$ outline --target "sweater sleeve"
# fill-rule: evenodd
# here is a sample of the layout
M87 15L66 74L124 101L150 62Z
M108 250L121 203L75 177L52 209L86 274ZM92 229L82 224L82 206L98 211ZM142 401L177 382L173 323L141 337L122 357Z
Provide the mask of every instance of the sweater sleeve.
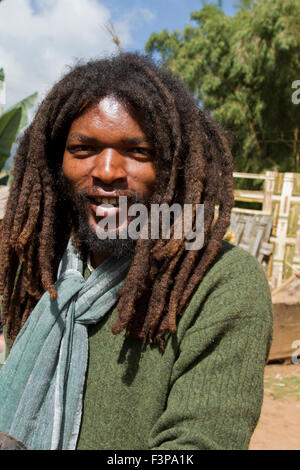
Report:
M244 271L239 263L238 269L232 268L229 275L219 274L212 274L215 278L214 288L207 295L197 319L186 332L181 342L177 359L174 364L166 408L152 429L149 445L153 449L169 450L202 449L247 449L253 432L259 419L263 398L263 386L264 368L271 344L272 334L272 307L269 288L261 268L248 254L245 258L250 263Z

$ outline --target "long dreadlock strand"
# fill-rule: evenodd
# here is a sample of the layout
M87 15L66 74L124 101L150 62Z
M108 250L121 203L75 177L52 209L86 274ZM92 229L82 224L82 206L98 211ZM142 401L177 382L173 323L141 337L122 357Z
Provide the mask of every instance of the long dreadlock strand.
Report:
M117 306L118 318L112 329L114 334L126 329L126 335L157 341L160 348L164 350L166 333L175 331L177 320L183 313L188 301L219 251L228 224L233 201L232 157L224 134L206 113L199 110L192 96L181 82L165 69L157 67L150 59L136 54L125 53L115 57L88 62L75 67L55 85L41 104L33 122L24 133L15 158L13 179L2 231L0 270L0 292L3 296L2 318L8 327L8 335L14 339L44 291L48 290L53 299L56 294L54 286L58 264L69 236L76 225L70 201L61 198L58 184L66 139L71 123L87 107L96 105L103 96L113 96L128 107L128 111L142 126L154 150L154 163L157 177L155 187L149 203L165 204L193 204L192 227L195 228L196 214L195 205L203 202L205 211L203 249L196 251L185 250L185 235L178 240L174 236L174 225L170 228L171 240L137 240L132 264L120 293L120 298ZM215 208L219 203L219 218L214 222Z
M146 243L142 243L142 240L138 240L136 253L128 274L125 283L122 288L122 295L116 309L121 312L117 321L112 327L112 332L116 334L122 331L130 322L135 312L135 304L141 295L141 290L143 289L146 276L149 269L149 251L150 253L149 245L152 240L146 240ZM127 292L131 291L130 303L123 303Z

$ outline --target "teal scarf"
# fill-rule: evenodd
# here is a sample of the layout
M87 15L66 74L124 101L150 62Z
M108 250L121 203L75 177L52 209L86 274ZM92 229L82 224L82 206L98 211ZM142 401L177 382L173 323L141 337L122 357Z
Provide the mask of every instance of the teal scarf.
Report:
M0 372L0 431L7 433L26 444L29 449L36 450L75 449L81 420L83 390L87 365L88 351L88 342L87 325L96 323L111 309L118 299L118 291L123 283L131 262L127 259L118 260L111 258L104 261L85 282L83 275L83 263L70 242L61 261L55 286L59 295L56 301L51 300L48 291L44 294L32 312L18 336L7 359Z

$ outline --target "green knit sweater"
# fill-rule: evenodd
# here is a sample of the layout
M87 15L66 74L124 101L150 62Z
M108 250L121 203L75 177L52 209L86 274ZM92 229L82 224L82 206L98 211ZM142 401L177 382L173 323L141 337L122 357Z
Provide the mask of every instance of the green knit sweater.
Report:
M83 416L77 449L158 449L162 450L227 449L247 449L259 417L262 403L264 366L269 352L272 336L272 307L269 287L264 272L256 260L245 251L224 242L222 250L200 284L178 324L177 332L168 341L166 349L163 355L156 346L144 345L138 340L125 338L123 334L115 336L111 333L111 327L116 318L117 312L113 312L96 325L89 328L89 360L84 399Z

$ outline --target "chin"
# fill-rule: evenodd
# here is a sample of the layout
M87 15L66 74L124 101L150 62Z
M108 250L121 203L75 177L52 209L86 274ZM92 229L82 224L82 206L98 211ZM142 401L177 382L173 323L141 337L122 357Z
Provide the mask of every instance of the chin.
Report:
M123 239L115 238L116 239L108 238L102 239L98 236L95 228L94 228L96 224L92 224L91 227L87 222L80 221L79 226L77 232L77 236L82 246L86 252L91 253L99 253L115 257L119 259L125 257L133 257L135 249L136 241L130 238ZM119 233L119 229L117 229L117 234Z

